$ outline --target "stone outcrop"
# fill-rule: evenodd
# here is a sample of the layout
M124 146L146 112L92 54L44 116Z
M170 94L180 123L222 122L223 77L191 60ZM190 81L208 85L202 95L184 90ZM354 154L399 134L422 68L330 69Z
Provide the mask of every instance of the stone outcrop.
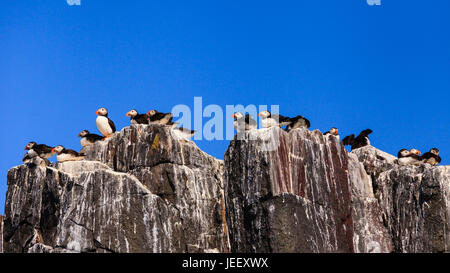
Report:
M382 222L380 211L370 186L370 180L363 167L355 157L349 157L338 137L329 135L324 137L321 132L298 129L288 133L278 128L270 128L246 133L245 140L232 140L225 156L225 191L232 252L390 252L391 245Z
M381 208L383 220L390 233L393 245L393 251L405 253L450 252L450 166L439 166L433 167L427 164L419 166L400 166L395 163L396 158L369 146L352 151L364 165L372 180L374 191Z
M3 253L3 216L0 215L0 253Z
M3 235L3 248L5 252L231 252L245 253L281 252L450 252L450 166L398 166L395 157L370 146L347 152L337 137L303 129L296 129L288 133L279 128L254 130L241 135L230 142L224 161L218 160L201 151L193 142L178 139L169 128L159 125L135 125L125 128L107 140L83 149L87 157L83 161L52 164L37 158L32 164L14 167L9 171Z
M226 225L224 219L223 186L222 176L223 162L204 153L192 142L175 140L169 127L157 125L146 126L138 125L125 128L110 139L85 148L86 160L53 164L48 167L40 158L30 166L22 165L11 169L8 174L8 188L6 204L4 247L6 252L228 252Z

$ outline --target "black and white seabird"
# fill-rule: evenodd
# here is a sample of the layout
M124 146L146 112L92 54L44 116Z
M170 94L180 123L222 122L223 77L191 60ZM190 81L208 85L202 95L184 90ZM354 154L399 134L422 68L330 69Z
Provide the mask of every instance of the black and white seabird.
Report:
M441 163L441 158L439 155L439 149L435 148L433 148L428 152L422 155L423 162L434 166L440 163Z
M397 156L398 158L398 164L401 165L420 165L422 161L421 158L420 153L421 152L416 149L412 149L408 151L407 149L402 149L398 152Z
M83 160L84 159L84 155L83 153L79 153L75 151L70 149L65 149L61 144L53 149L53 153L56 153L57 155L57 160L58 162L75 161Z
M35 142L31 142L26 145L25 150L29 151L27 153L28 157L24 157L24 159L30 159L38 156L44 159L45 159L49 158L53 156L52 150L53 148L48 146L44 144L38 144Z
M88 130L84 130L78 134L78 138L79 136L81 138L80 143L82 147L93 145L95 142L103 140L103 136L102 136L95 134L91 134Z
M186 128L180 127L174 127L173 130L175 137L176 138L180 140L184 140L188 141L191 137L193 137L196 132L196 130L191 130Z
M347 136L342 141L344 145L351 145L351 150L352 150L363 147L371 144L370 143L368 136L370 134L373 132L371 129L367 129L363 131L356 137L356 139L354 134Z
M250 114L245 115L245 118L242 112L237 112L232 115L232 118L234 118L234 127L238 132L244 130L246 131L251 130L257 129L257 124L256 120L254 120Z
M304 128L308 129L310 126L310 121L304 117L300 115L297 116L292 118L291 117L288 121L291 123L286 126L286 131L288 132L295 129L300 128Z
M262 118L262 124L264 128L275 127L282 127L291 124L290 118L281 115L275 114L272 115L269 111L266 110L259 113L258 116Z
M108 118L108 110L105 108L101 108L96 111L96 113L98 116L96 120L96 124L98 129L100 132L104 137L104 139L108 138L117 131L113 121L112 120Z
M22 158L23 163L27 164L30 163L32 158L27 154L29 153L26 153L23 158L23 160Z
M151 110L147 112L148 119L151 125L152 124L158 124L169 125L173 125L172 121L173 117L173 114L171 113L163 113L159 112L156 110Z
M126 117L130 117L130 121L132 125L135 124L149 124L148 114L140 114L137 112L138 111L134 109L126 113Z
M338 129L336 127L332 127L330 130L322 134L325 135L330 135L328 134L336 136L340 135L338 133Z

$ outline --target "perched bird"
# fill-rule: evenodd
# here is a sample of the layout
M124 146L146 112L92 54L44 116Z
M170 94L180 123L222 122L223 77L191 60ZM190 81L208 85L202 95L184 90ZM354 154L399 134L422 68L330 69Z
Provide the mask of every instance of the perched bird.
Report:
M280 115L276 114L272 115L269 111L266 110L259 113L258 116L262 118L262 123L263 127L267 128L272 127L282 127L291 124L292 122L289 117L287 117Z
M45 159L49 158L53 156L52 150L53 148L48 146L44 144L38 144L35 142L31 142L26 145L25 150L27 150L28 151L24 159L27 160L38 156L44 159Z
M368 136L370 134L373 132L371 129L367 129L363 131L356 137L356 139L354 134L347 136L342 141L344 145L351 145L351 150L352 150L363 147L371 144L370 143Z
M439 149L435 148L431 148L429 152L425 153L421 158L422 158L424 163L427 163L434 166L440 163L441 163L441 158L439 155Z
M179 139L188 141L196 132L196 130L191 130L186 128L180 127L176 127L172 129L176 137Z
M108 118L108 110L105 108L101 108L96 111L96 113L98 116L96 120L96 124L98 129L104 137L104 139L108 138L117 131L113 121L112 120Z
M324 133L322 134L324 135L328 135L330 134L336 136L340 135L338 133L338 129L336 127L332 127L330 130Z
M84 147L89 146L95 143L95 142L103 140L103 136L102 136L95 134L91 134L88 130L84 130L78 134L78 138L79 136L81 138L80 143L82 147Z
M131 124L149 124L148 114L138 114L137 110L134 109L126 113L126 116L129 117L130 117Z
M147 112L148 119L151 124L158 124L169 125L173 125L172 121L173 117L173 114L171 113L163 113L159 112L156 110L151 110Z
M304 128L308 129L310 126L310 121L304 117L300 115L297 116L292 118L291 117L288 121L291 123L286 126L286 131L288 132L295 129L300 128Z
M58 145L60 146L54 147L52 152L57 154L57 158L58 162L74 161L78 161L84 159L84 155L83 153L79 153L75 151L70 149L65 149L62 145Z
M421 158L420 153L421 152L415 149L411 149L409 152L407 149L401 149L398 153L397 155L398 159L398 164L401 165L420 165L422 161Z
M253 119L250 114L247 114L244 118L244 115L240 112L236 112L230 117L234 118L234 127L238 132L243 130L247 131L250 130L257 129L257 124L256 120Z
M30 163L32 158L27 154L29 153L26 153L22 160L24 164Z

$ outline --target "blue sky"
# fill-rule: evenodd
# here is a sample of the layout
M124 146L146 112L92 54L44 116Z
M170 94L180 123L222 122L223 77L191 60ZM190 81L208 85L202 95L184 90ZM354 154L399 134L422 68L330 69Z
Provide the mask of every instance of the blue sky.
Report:
M327 130L333 126L339 127L341 136L372 128L371 142L374 146L395 155L399 149L416 147L423 152L434 146L440 148L444 164L449 164L450 110L450 34L450 1L381 0L381 6L368 6L365 0L339 1L103 1L81 0L81 6L68 6L65 0L38 1L4 0L0 4L0 118L2 126L0 168L0 214L4 209L7 170L20 164L25 144L32 140L50 145L62 144L69 148L80 149L78 134L83 128L96 132L95 111L105 105L119 129L130 124L124 113L133 108L144 111L156 108L168 112L177 104L193 105L194 96L202 96L203 104L232 105L280 105L280 112L285 115L303 115L311 120L311 129ZM222 159L229 141L197 141L197 145L208 153Z

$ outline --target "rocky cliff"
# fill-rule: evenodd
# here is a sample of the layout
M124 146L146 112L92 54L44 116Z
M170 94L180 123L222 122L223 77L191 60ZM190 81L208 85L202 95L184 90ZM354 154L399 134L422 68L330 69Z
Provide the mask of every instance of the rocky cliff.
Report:
M4 252L344 252L448 252L450 248L450 167L410 166L397 166L395 157L369 146L348 153L336 136L323 136L320 132L297 129L288 133L278 128L263 129L246 132L243 139L231 141L223 162L204 153L192 142L178 140L167 127L156 125L135 125L125 128L108 140L85 149L86 157L85 161L48 164L38 159L30 165L22 165L9 170L4 223Z
M226 225L224 219L223 184L222 176L223 162L204 153L192 142L178 141L167 127L156 125L149 126L135 125L124 129L106 141L98 143L85 149L87 156L85 161L59 163L48 166L40 159L31 166L21 165L10 170L8 174L8 185L4 233L4 252L228 252Z
M3 216L0 215L0 253L3 253Z

